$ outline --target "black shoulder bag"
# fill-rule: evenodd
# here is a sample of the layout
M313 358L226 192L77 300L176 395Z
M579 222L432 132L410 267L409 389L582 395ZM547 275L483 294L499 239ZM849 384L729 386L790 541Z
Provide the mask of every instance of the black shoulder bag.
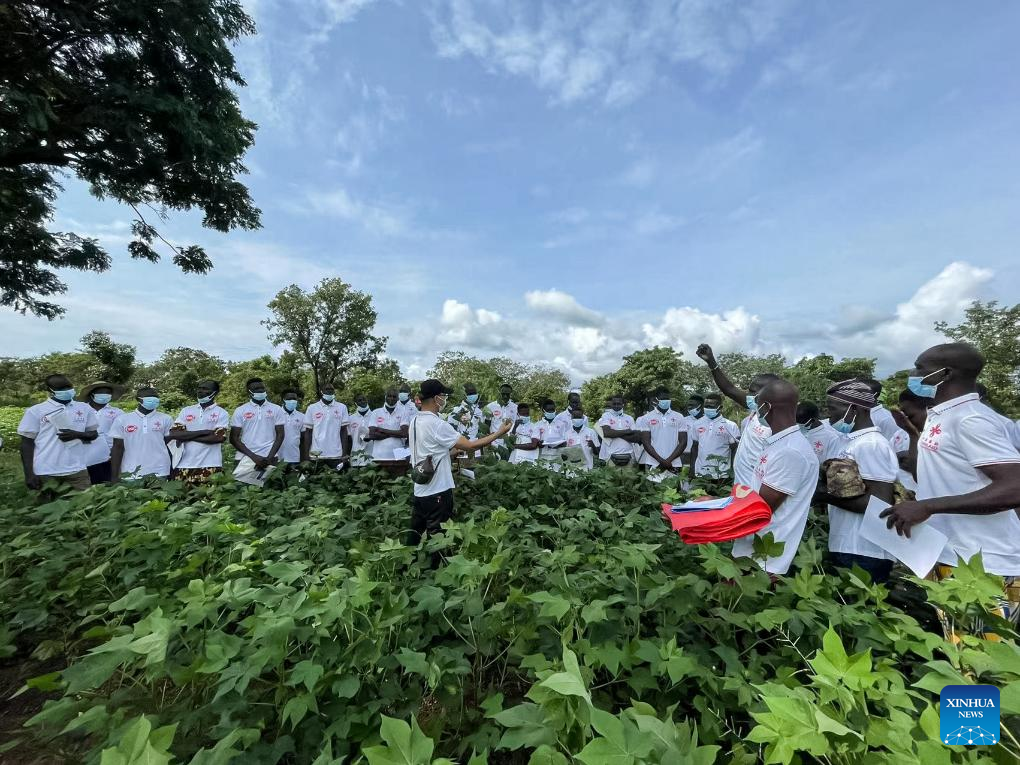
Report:
M433 479L436 472L436 466L431 455L424 459L415 463L411 470L411 478L414 483L422 485L430 483ZM416 458L417 454L417 418L410 424L414 432L412 438L412 446Z

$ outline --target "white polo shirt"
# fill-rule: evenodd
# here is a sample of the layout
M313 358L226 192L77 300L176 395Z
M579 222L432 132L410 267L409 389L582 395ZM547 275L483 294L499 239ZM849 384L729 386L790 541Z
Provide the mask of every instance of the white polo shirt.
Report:
M165 477L169 475L171 467L171 460L165 439L173 423L171 416L159 411L154 411L146 415L136 409L123 414L116 419L109 432L111 438L122 440L124 444L124 450L121 466L121 474L135 479L150 475Z
M414 484L413 488L414 496L419 497L431 496L455 488L451 467L450 451L461 438L461 434L451 425L432 412L423 411L410 423L409 444L412 452L411 461L413 467L430 455L436 471L428 484Z
M527 422L518 425L514 434L514 444L529 444L534 440L542 441L542 435L539 430L538 423ZM529 450L525 450L513 449L508 460L512 464L517 464L525 462L533 463L537 461L539 453L539 449Z
M820 425L808 431L805 436L815 452L819 465L828 460L837 457L845 445L845 436L837 431L827 421L822 420Z
M879 404L871 409L870 413L873 424L887 440L892 441L896 433L899 428L895 421L891 412L883 405Z
M600 443L600 439L597 433L593 429L583 424L579 431L571 424L570 428L567 432L567 438L566 445L569 447L580 446L583 452L585 461L585 469L588 470L592 469L594 462L594 456L592 445L598 447Z
M554 422L559 421L563 421L568 428L572 426L572 419L570 410L566 409L556 415ZM589 426L589 420L587 416L582 414L585 426Z
M351 466L364 466L370 463L372 443L365 440L368 434L369 421L371 409L363 415L355 411L349 414L348 431L352 440ZM403 414L407 412L398 402L398 410Z
M490 432L497 432L504 422L514 422L517 418L518 404L510 399L505 406L497 401L490 402L485 408L491 415L491 419Z
M842 441L836 457L855 461L862 479L893 484L896 480L899 470L898 461L890 443L877 428L871 427L848 434ZM860 529L864 514L851 512L830 504L828 508L829 522L829 551L853 554L879 559L894 559L881 548L860 536Z
M86 447L81 440L62 442L58 437L58 429L70 429L78 431L98 430L98 421L94 410L86 403L73 401L66 404L49 399L43 402L29 407L24 413L17 429L19 435L34 440L33 471L36 476L64 476L74 474L86 469Z
M755 471L759 463L759 459L772 433L766 422L761 420L754 414L744 418L741 425L741 433L739 443L734 458L734 478L735 484L752 486L755 479Z
M781 556L766 559L763 567L767 572L785 575L793 561L800 543L809 513L811 500L818 482L818 464L813 449L801 433L798 426L794 425L766 439L765 447L758 458L758 464L753 474L751 488L757 492L764 485L787 495L767 526L755 533L759 537L771 532L775 541L785 542L784 550ZM734 557L751 557L753 553L753 534L734 541L732 552Z
M241 442L250 450L257 455L263 457L268 456L275 441L275 426L284 424L284 409L268 400L260 405L250 401L243 404L234 411L231 421L231 426L241 428ZM239 461L243 456L239 451L236 456Z
M664 458L668 458L676 448L681 434L686 434L689 442L691 438L688 428L687 417L670 409L664 412L656 408L640 418L636 428L640 431L650 433L651 444L657 453ZM640 464L658 467L659 463L655 460L642 448L642 453L639 459ZM682 463L682 452L670 463L674 467L680 467Z
M893 449L896 454L904 453L909 451L910 443L910 438L908 433L904 430L898 427L897 430L890 442Z
M917 500L967 494L986 487L992 481L977 468L988 465L1020 463L1020 455L1012 445L1000 417L979 401L977 392L958 397L929 409L924 431L918 441ZM988 515L934 514L927 522L948 536L948 543L939 559L942 563L956 565L958 554L966 560L980 550L986 572L1002 576L1020 576L1020 521L1014 509Z
M599 458L605 461L609 460L613 454L633 454L633 444L622 438L612 438L606 437L602 439L599 454ZM617 414L611 410L607 410L598 420L597 425L603 427L608 427L615 430L633 430L637 428L633 417L625 413Z
M288 412L283 408L284 426L284 440L279 451L279 457L282 462L294 464L301 462L301 436L304 428L305 414L298 409Z
M184 425L186 430L190 431L222 429L226 433L229 428L229 414L224 408L214 403L206 407L196 404L183 408L175 422ZM183 445L181 456L176 467L183 469L217 467L222 467L222 444L205 444L187 440Z
M1016 449L1020 450L1020 423L1016 422L985 405L1002 423L1009 437L1010 442Z
M379 427L394 430L398 430L409 422L401 411L395 407L390 413L385 406L374 410L368 415L368 427ZM387 438L372 442L372 460L394 460L393 450L406 446L403 438Z
M408 422L418 415L419 411L412 398L405 402L398 402L397 407L407 418Z
M689 436L684 452L685 456L691 452L693 445L695 428L710 421L703 413L698 417L693 417L688 415L684 418L687 424Z
M319 452L318 459L336 459L342 456L341 430L350 424L350 416L345 404L335 401L326 404L321 399L308 406L305 416L305 429L313 431L310 447L310 452Z
M713 419L706 417L695 419L690 441L698 443L698 455L694 468L695 475L719 478L727 475L732 467L731 446L739 441L739 426L721 415Z
M109 460L112 446L112 440L108 435L114 421L124 412L120 409L107 404L98 410L94 410L98 421L98 429L99 437L85 445L85 466L90 466L103 463Z

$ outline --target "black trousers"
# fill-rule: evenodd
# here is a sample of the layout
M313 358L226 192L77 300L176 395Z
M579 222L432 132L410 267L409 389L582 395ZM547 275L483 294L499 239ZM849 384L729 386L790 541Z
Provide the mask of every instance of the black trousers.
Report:
M111 462L109 461L88 466L87 470L90 480L93 485L97 485L103 483L109 483L112 477Z
M834 552L828 552L828 559L833 566L849 569L856 565L868 573L871 577L873 583L886 583L890 578L894 562L890 560L879 559L857 554Z
M420 497L414 497L412 503L411 530L408 539L408 545L417 546L423 538L440 531L441 524L452 518L454 507L453 488L436 494Z

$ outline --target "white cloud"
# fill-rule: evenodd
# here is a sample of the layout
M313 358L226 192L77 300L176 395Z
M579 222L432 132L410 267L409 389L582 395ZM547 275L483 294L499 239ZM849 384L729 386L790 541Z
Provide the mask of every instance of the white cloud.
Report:
M345 188L337 188L326 191L310 191L305 194L303 202L290 202L285 206L294 213L324 215L357 224L370 234L381 236L392 236L407 233L408 223L404 214L394 209L360 200L354 197Z
M595 98L610 107L622 106L641 96L654 80L656 71L678 65L691 68L720 80L728 76L746 57L772 39L790 3L778 2L741 3L716 0L684 0L646 4L630 4L604 0L582 4L548 0L526 7L456 0L445 0L433 14L433 38L441 56L450 58L473 57L490 70L530 79L557 103L572 103Z
M554 289L546 291L530 291L525 294L525 303L535 313L579 326L595 327L603 323L603 317L596 312L582 306L572 295Z
M634 223L634 232L641 236L656 236L676 229L684 225L686 221L683 217L664 213L656 207L640 215Z

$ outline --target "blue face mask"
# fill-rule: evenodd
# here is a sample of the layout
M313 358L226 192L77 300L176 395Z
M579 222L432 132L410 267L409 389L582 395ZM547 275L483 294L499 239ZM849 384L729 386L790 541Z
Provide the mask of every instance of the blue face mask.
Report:
M211 403L215 397L212 395L204 397L198 397L197 400L198 404L203 405Z
M253 401L260 402L264 402L267 397L267 392L250 392L251 397Z
M584 418L573 418L572 421L573 427L577 428L581 428L584 423Z
M369 406L365 405L361 405L363 406L358 406L357 409L358 413L363 415L369 412Z
M805 436L807 436L811 430L809 426L805 424L799 424L798 427L801 433Z
M285 410L290 413L294 412L297 408L298 400L284 400L283 405Z
M547 421L551 421L550 422L554 420L556 416L556 412L544 412L544 417Z
M91 396L94 402L101 405L105 405L109 403L112 399L112 394L102 393L96 393Z
M466 401L470 404L475 404L479 398L479 394L470 394L465 397Z
M748 394L745 400L747 409L753 412L757 409L757 405L756 396Z
M64 390L51 390L52 396L55 399L62 402L68 402L72 401L76 393L75 389L71 388Z
M321 399L329 404L335 400L335 394L322 394Z
M701 407L689 407L689 416L693 417L697 417L701 411Z
M398 395L399 400L401 403L405 403L409 400L410 394L406 392L400 392Z
M142 407L149 411L153 411L157 409L160 402L160 398L156 396L147 396L139 399Z
M710 419L714 419L719 416L720 410L717 408L711 408L705 407L704 412L705 416Z
M929 377L945 370L945 367L928 375L922 376L909 376L907 379L907 386L910 391L919 397L932 398L936 397L937 388L941 383L933 385L922 382Z
M669 410L671 405L671 399L658 399L658 408L664 412Z
M856 419L856 414L849 422L845 419L852 412L852 407L848 407L847 411L841 420L833 424L833 428L838 432L842 434L847 435L853 432L854 426Z

